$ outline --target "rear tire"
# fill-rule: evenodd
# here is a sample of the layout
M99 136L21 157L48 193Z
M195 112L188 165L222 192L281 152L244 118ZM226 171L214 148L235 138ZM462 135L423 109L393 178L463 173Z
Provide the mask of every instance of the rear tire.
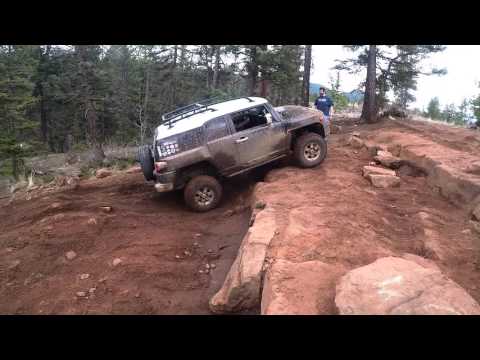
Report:
M300 136L296 141L294 147L294 156L297 162L301 167L305 168L309 168L314 167L320 164L325 158L327 154L327 145L325 140L322 136L315 133L310 132Z
M155 177L153 173L154 167L154 160L149 146L143 146L139 148L138 154L139 160L143 174L145 178L147 181L151 181L155 179Z
M204 175L193 177L190 181L189 181L184 190L184 199L187 206L192 210L198 212L205 212L214 209L220 202L222 195L222 186L215 177Z

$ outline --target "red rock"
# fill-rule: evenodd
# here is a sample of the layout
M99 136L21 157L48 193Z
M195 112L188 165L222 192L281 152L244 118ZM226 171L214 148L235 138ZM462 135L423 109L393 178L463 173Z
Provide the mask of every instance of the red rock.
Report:
M74 260L72 259L76 258L77 254L73 251L68 251L65 255L68 260Z
M350 146L351 146L356 149L362 148L364 146L364 142L359 138L355 136L351 136L348 142Z
M386 151L379 150L374 158L375 160L379 162L384 166L388 167L389 168L396 169L400 167L403 163L403 162L400 158L393 156L390 152Z
M285 260L276 260L267 271L265 277L261 305L261 315L307 315L330 314L334 313L335 284L338 279L345 271L342 266L327 264L320 261L310 261L299 263L290 262Z
M96 172L96 177L99 178L104 178L112 175L112 172L110 170L104 169L98 169Z
M385 175L396 176L396 172L394 170L386 169L381 167L373 166L364 166L363 169L363 176L367 179L370 174L381 175Z
M335 302L340 314L347 314L358 315L363 314L394 315L426 315L455 314L459 315L480 314L480 305L461 287L441 273L439 269L427 263L422 265L420 261L413 261L398 257L388 257L379 259L373 263L353 270L342 277L336 289Z
M400 184L400 178L396 176L386 175L374 174L370 174L368 177L374 187L381 188L398 187Z
M474 210L473 210L472 214L475 219L479 221L480 221L480 203L479 206L478 204Z
M129 168L126 172L130 174L135 173L140 173L142 171L140 166L136 166Z
M276 230L276 224L274 212L269 207L258 214L255 223L249 230L243 239L237 256L220 290L210 299L209 304L211 311L215 313L220 313L237 312L241 310L252 309L260 304L260 292L263 274L264 274L264 263L268 246L273 238Z

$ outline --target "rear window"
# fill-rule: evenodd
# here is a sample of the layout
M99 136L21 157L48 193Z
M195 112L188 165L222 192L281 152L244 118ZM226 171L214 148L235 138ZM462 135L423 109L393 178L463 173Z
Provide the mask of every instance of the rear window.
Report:
M211 141L229 135L226 122L226 118L222 116L223 117L216 118L211 120L206 124L205 124L207 139L207 141Z

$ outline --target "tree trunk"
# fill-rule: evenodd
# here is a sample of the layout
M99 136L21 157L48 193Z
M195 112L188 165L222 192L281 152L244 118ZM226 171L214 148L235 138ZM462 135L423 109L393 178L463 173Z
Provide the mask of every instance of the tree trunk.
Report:
M310 85L310 81L311 61L312 45L306 45L305 50L304 68L302 92L302 105L306 107L310 106L309 105L309 99L310 95L309 91Z
M46 105L45 96L43 86L41 81L45 79L45 75L43 75L38 88L39 89L40 103L40 113L42 142L47 144L48 132L48 121ZM46 63L44 62L49 60L51 45L46 45L45 53L43 54L40 46L40 53L41 55L40 60L40 64Z
M370 45L368 53L368 62L365 95L361 118L365 120L367 123L371 123L376 122L377 118L376 99L376 45Z
M16 182L19 178L18 169L18 162L17 155L15 154L13 154L11 159L12 161L12 174Z
M252 96L256 94L256 91L258 76L257 51L256 46L252 46L250 54L249 73L250 81L249 96Z
M141 125L140 132L140 137L141 145L142 143L143 145L146 134L147 124L148 119L147 116L147 109L149 97L150 75L150 68L149 64L147 64L145 78L145 92L144 96L143 113L144 115L140 125Z
M220 45L216 45L215 54L215 63L213 77L213 88L216 89L218 88L218 77L220 69L220 63L221 51L221 47Z
M43 87L41 86L39 87L40 107L40 112L41 130L42 142L45 144L47 141L48 123L45 100L44 101Z
M180 58L181 68L184 69L186 60L186 47L185 45L181 45L180 54Z
M174 69L175 68L177 64L178 49L178 45L174 45L173 63L173 65Z
M172 70L172 85L171 102L174 106L176 104L176 100L177 76L178 46L179 45L175 45L174 48L174 54Z

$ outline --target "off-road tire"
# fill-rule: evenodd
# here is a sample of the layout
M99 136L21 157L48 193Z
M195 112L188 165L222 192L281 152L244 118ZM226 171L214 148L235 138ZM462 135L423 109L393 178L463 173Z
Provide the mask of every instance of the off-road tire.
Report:
M205 212L217 207L221 200L222 194L222 185L213 176L201 175L193 178L189 181L184 190L184 199L187 206L192 210L198 212Z
M154 168L154 160L149 146L142 146L141 148L140 146L138 153L138 157L141 167L144 176L147 181L150 181L155 179L153 172Z
M322 163L325 158L327 154L327 145L325 140L320 134L309 132L302 135L295 141L294 148L294 157L299 166L305 168L309 168L314 167Z

